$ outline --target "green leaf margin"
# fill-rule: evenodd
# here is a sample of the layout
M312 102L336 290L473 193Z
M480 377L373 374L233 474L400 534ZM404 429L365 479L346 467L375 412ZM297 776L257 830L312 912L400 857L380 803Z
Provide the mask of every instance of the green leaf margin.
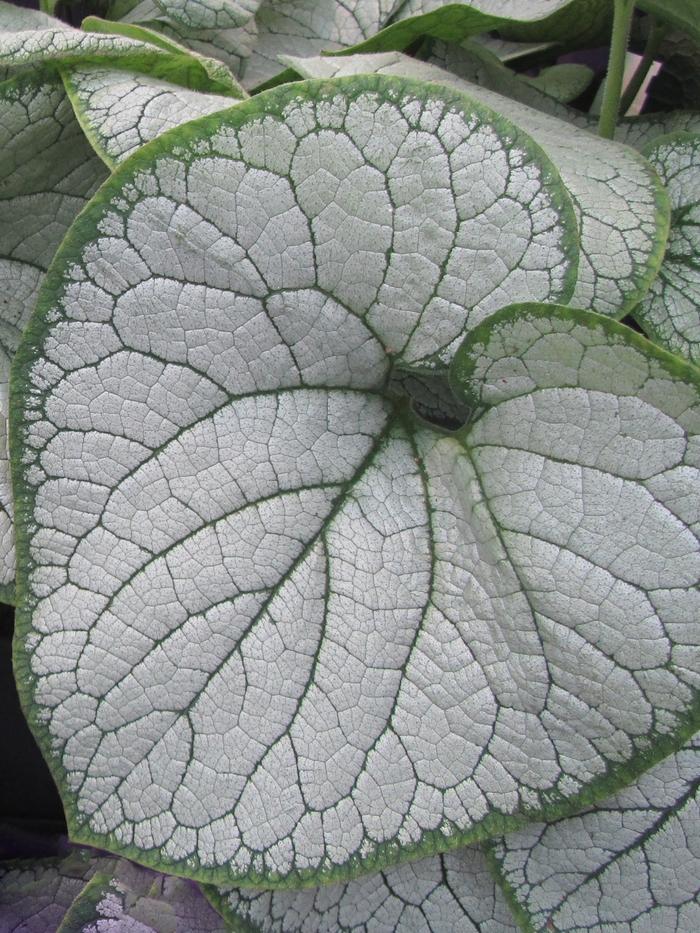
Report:
M64 270L80 259L85 242L99 235L100 212L142 168L151 168L154 159L169 152L171 145L185 145L200 138L203 132L213 135L223 123L236 129L253 117L278 114L301 95L310 100L351 87L355 91L425 94L423 82L378 76L364 76L325 81L314 80L279 88L276 92L249 99L226 111L206 116L169 131L139 149L111 175L75 221L63 241L48 272L33 314L11 367L10 432L18 562L17 587L17 611L13 649L14 668L21 707L58 788L63 803L70 838L77 843L108 850L155 870L206 883L234 883L242 887L298 888L351 879L398 863L447 851L522 827L531 821L564 817L613 793L669 753L678 749L700 725L700 695L674 736L662 736L648 752L639 752L633 759L610 768L571 798L553 792L543 808L514 815L489 814L476 828L447 836L437 831L426 832L420 842L404 846L391 841L381 844L373 855L361 859L355 856L340 868L296 871L281 879L254 872L233 881L224 868L201 868L191 856L180 861L160 858L157 854L118 842L113 833L99 834L89 831L68 788L61 765L51 748L51 740L32 698L35 679L24 643L31 629L31 614L26 610L28 568L32 566L27 525L31 525L34 495L24 482L22 458L24 422L22 418L23 398L34 392L29 376L50 326L49 313L54 306L53 295L62 287ZM465 361L494 323L526 313L542 317L563 316L625 336L633 345L658 358L668 370L694 384L700 396L700 371L620 325L599 315L555 305L522 304L509 306L479 324L465 340L453 363L453 384L463 396L473 397L462 385L470 373ZM510 128L510 123L486 108L469 101L473 110ZM439 94L447 102L463 108L464 96L444 90ZM540 156L539 147L531 147Z

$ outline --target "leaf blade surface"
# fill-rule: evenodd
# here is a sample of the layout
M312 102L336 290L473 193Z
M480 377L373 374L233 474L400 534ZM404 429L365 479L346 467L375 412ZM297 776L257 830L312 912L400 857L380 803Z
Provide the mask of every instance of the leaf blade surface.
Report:
M538 288L554 293L571 288L570 215L544 155L492 112L441 89L390 78L366 78L286 87L172 131L141 149L115 173L77 225L56 264L14 369L16 484L21 503L22 599L16 646L18 681L37 736L59 782L74 836L201 880L272 884L349 877L376 858L395 860L495 832L519 813L570 806L586 788L607 786L607 768L642 767L650 734L678 742L692 699L692 664L678 644L673 709L656 686L671 647L667 605L649 607L634 589L634 562L624 557L631 536L649 541L649 585L686 592L697 556L678 491L691 481L682 437L694 431L695 371L633 345L630 382L652 367L665 388L636 416L633 401L622 401L636 441L609 429L601 457L619 484L642 463L660 503L632 483L633 527L617 535L590 574L619 573L614 598L602 603L610 641L589 651L603 674L590 688L566 670L551 687L547 664L567 668L596 620L582 618L575 638L556 617L543 638L546 585L535 609L517 576L528 563L518 507L503 544L505 496L528 498L533 488L499 491L510 472L489 471L486 459L513 456L561 473L551 442L572 446L523 408L519 421L532 427L532 450L506 451L510 420L483 413L457 436L414 421L391 381L391 370L433 359L432 373L444 373L457 341L488 313L490 303L456 306L452 320L411 304L421 280L382 292L393 263L410 250L417 217L458 218L461 269L494 274L486 299ZM549 258L543 277L536 252L514 277L478 264L484 216L491 216L472 166L484 171L483 148L498 152L510 211L522 179L528 226L541 224ZM600 527L585 495L563 515L530 580L558 559L581 571ZM582 421L589 402L604 423L617 401L600 381L561 396L548 383L544 417L569 405ZM646 630L653 648L646 663L623 653L626 616ZM565 349L582 341L557 334L576 323L576 312L544 311ZM422 177L415 174L438 139L452 156ZM625 346L626 338L582 315L603 357L610 332ZM596 720L593 734L571 747L567 731L585 715ZM606 484L575 447L570 474ZM553 515L561 510L555 481L534 488ZM499 422L504 433L487 454L481 441ZM579 523L581 541L566 549L560 536ZM613 529L620 515L612 488L605 499ZM375 146L378 119L394 129ZM428 220L431 242L444 242ZM671 563L656 552L674 547ZM457 288L448 257L445 276Z

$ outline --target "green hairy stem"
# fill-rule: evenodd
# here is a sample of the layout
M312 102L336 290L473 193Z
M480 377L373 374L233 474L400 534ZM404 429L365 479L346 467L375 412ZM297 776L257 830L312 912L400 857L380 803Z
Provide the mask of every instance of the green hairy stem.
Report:
M615 0L614 7L614 16L607 73L598 129L599 135L605 138L612 139L619 112L625 61L630 29L634 7L634 0Z

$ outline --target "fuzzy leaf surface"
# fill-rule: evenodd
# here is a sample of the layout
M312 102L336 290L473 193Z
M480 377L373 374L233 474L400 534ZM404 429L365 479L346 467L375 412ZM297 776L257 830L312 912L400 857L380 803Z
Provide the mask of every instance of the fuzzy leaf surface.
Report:
M595 76L593 70L585 65L570 63L562 63L541 70L536 77L524 77L523 80L559 101L565 103L574 100L588 88Z
M97 32L86 32L68 27L57 20L51 27L0 31L0 71L13 75L45 68L96 64L105 67L137 71L193 89L240 95L240 88L228 69L219 61L205 59L181 46L178 50L172 45L167 48L127 36Z
M334 77L340 75L370 73L393 74L454 87L507 117L533 138L553 161L573 201L579 222L581 256L576 287L570 301L571 305L619 317L633 308L647 291L659 268L667 237L670 208L668 197L653 170L644 158L626 148L565 124L556 118L458 78L446 71L396 52L364 56L323 57L303 59L284 57L284 61L305 77Z
M630 787L584 813L549 825L535 824L494 844L492 855L513 902L527 921L529 930L555 929L564 933L604 933L612 928L633 931L656 930L666 933L688 933L700 924L698 828L700 824L700 737L696 737L684 748L655 766Z
M495 883L481 851L473 846L455 852L388 869L350 882L296 891L259 891L243 889L222 889L210 897L234 930L244 930L248 933L319 933L324 930L339 933L440 933L449 929L466 933L517 933L517 928L501 891Z
M646 155L661 177L671 197L671 228L664 258L658 277L652 284L649 294L635 310L635 317L646 332L664 346L687 357L696 364L700 363L700 135L677 134L663 137L646 150Z
M25 706L62 792L73 836L201 880L275 884L349 878L361 868L439 851L499 829L523 809L536 814L573 806L584 789L608 790L620 767L643 768L648 751L677 744L691 716L697 665L687 648L697 624L692 602L700 555L691 524L698 421L696 371L598 316L571 311L515 311L479 352L513 391L530 379L516 396L495 402L462 362L455 387L474 416L457 435L427 426L392 388L391 368L445 370L462 336L514 294L570 292L575 263L574 217L544 154L497 114L445 89L385 76L288 86L177 129L145 146L115 173L67 238L14 366L14 442L22 569L15 663ZM500 360L501 331L523 314L535 321L518 356Z
M190 29L180 21L161 15L161 10L153 0L146 0L137 4L122 21L116 24L118 28L125 28L133 24L175 41L201 55L219 60L225 64L239 80L244 74L257 37L257 23L255 18L249 18L241 26L215 29Z
M33 309L44 275L68 227L107 174L100 160L94 156L81 131L60 81L49 80L17 79L0 84L0 203L2 222L0 229L0 597L7 602L14 602L15 559L12 521L13 510L7 446L8 390L10 365L24 328Z

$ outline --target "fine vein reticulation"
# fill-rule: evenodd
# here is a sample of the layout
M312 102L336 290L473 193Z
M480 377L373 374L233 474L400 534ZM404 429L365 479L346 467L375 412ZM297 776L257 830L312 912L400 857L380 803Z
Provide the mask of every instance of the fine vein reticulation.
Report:
M75 837L214 882L346 877L368 860L449 847L528 807L545 814L623 764L638 768L650 741L676 742L693 703L695 595L700 557L692 528L697 477L697 387L691 370L598 316L533 306L478 324L510 301L566 301L574 287L577 255L576 219L560 178L527 136L486 108L448 91L394 78L363 78L286 87L169 133L140 150L107 183L64 244L16 362L20 580L18 680L62 792ZM457 398L474 416L457 434L415 420L393 374L400 369L444 373L451 364ZM475 345L455 351L470 330Z

